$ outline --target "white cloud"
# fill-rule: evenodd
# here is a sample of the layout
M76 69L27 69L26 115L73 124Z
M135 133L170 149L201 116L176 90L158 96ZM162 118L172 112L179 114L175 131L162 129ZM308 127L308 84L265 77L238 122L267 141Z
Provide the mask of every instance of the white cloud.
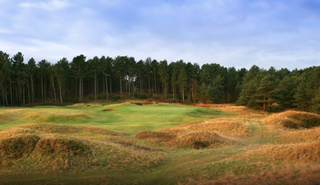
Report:
M70 5L69 4L67 1L56 0L52 0L47 2L29 3L22 3L18 4L22 7L27 8L38 8L46 10L51 11L58 9L61 9L66 7Z

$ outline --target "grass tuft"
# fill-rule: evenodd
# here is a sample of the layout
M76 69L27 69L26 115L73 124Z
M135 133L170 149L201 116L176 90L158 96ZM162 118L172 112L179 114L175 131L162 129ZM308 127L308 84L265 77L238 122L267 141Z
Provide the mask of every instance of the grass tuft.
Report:
M320 126L320 115L313 113L304 112L296 111L285 111L285 112L274 114L264 119L263 123L267 125L280 125L287 128L299 129L300 128L310 128Z

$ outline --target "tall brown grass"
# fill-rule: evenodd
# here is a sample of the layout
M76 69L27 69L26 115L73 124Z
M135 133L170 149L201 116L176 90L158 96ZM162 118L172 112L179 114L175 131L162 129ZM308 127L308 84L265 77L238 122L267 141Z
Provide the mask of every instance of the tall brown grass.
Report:
M193 124L189 126L184 127L183 129L190 130L199 131L214 132L225 135L232 136L243 137L247 136L251 133L251 129L250 125L246 123L248 119L242 118L216 118L218 119L214 119L207 121L199 123Z
M70 126L44 123L46 124L34 124L21 126L0 132L0 167L18 172L29 165L28 169L44 169L44 171L56 170L61 171L73 169L85 169L89 167L108 168L144 169L158 164L165 159L165 155L161 152L154 152L147 148L135 147L135 141L127 136L123 133L116 131L109 130L96 127Z
M294 129L303 128L310 128L318 126L320 126L320 115L313 113L297 111L285 111L285 112L274 114L264 119L263 122L266 125L278 125L289 128L296 128Z
M181 185L231 185L229 184L236 185L250 185L254 184L265 185L307 185L314 185L320 183L320 164L310 166L310 165L301 164L297 164L292 166L292 165L277 167L275 167L270 170L259 173L247 174L238 176L231 173L227 174L223 177L219 178L215 180L207 180L205 179L196 181L191 179L184 183L178 183Z

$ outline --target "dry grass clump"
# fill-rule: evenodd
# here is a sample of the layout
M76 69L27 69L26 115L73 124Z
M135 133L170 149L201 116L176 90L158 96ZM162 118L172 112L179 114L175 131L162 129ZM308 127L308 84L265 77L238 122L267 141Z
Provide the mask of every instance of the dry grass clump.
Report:
M290 144L286 145L271 145L273 146L268 145L263 146L256 150L249 151L234 158L236 158L241 159L247 161L262 161L274 163L291 162L316 162L320 161L320 142L315 142L313 143Z
M271 141L276 144L285 144L296 143L311 142L315 142L320 141L320 127L316 127L308 129L288 129L284 127L270 126L268 124L268 129L267 129L269 137L270 136L272 136L270 140Z
M155 132L143 132L136 135L135 139L143 140L154 145L160 145L168 147L187 148L198 149L203 148L220 146L229 143L233 141L240 141L240 139L231 137L228 136L232 136L245 137L251 133L251 127L244 122L248 121L246 119L226 118L218 118L211 120L197 123L185 124L178 127L166 130ZM221 133L221 136L217 135Z
M187 132L189 133L182 134L177 137L177 139L171 142L169 142L169 145L176 146L180 148L190 148L197 149L206 148L212 146L219 146L225 143L224 141L215 134L210 132Z
M145 141L153 144L154 145L160 145L168 147L186 148L197 149L205 148L210 147L220 146L226 143L226 140L221 138L217 134L210 132L199 132L183 130L173 129L175 130L169 130L158 132L143 132L136 135L135 138L141 140L145 140Z
M176 135L168 133L157 132L153 132L147 131L148 132L143 132L136 135L135 138L139 139L143 139L152 138L159 140L159 142L164 141L168 141L176 138Z
M196 131L216 132L217 133L230 136L243 137L248 136L251 132L252 129L249 124L246 124L247 120L248 119L230 118L219 118L195 124L186 127L183 129L186 129Z
M135 149L133 140L127 138L121 133L116 131L112 131L95 127L86 127L70 126L54 124L33 124L31 125L26 125L0 132L0 167L18 171L28 166L33 169L37 170L41 169L48 170L59 170L80 169L87 168L91 166L101 167L105 168L105 166L109 167L129 168L133 169L148 168L161 162L164 158L162 153L149 151L145 147L143 150Z
M287 111L280 113L271 115L264 119L263 123L267 125L280 125L284 127L297 129L300 128L310 128L318 126L320 126L320 115L313 113L304 112L296 111Z
M90 146L90 145L83 140L75 138L69 137L65 137L57 135L49 135L42 138L37 142L36 149L39 153L43 155L52 154L56 154L56 155L68 157L69 156L84 156L86 157L92 155L92 150Z
M73 126L57 124L47 123L37 123L33 124L27 125L22 125L14 129L11 129L8 131L13 132L23 132L25 133L34 131L38 131L48 133L54 133L67 134L65 133L71 134L86 133L91 134L110 135L114 135L112 136L118 135L122 135L122 133L118 131L115 131L92 126Z
M40 138L39 136L32 134L18 134L13 136L12 136L2 140L0 140L0 158L5 158L18 159L22 157L24 155L29 155L34 149L36 145Z
M24 128L28 129L35 130L47 133L71 133L78 132L80 131L80 127L74 126L62 125L58 124L42 123L35 123L37 124L24 125L20 126L20 128Z
M253 184L266 185L273 185L277 184L286 185L312 185L320 183L320 166L318 165L311 166L305 165L295 165L297 166L279 167L275 167L271 170L265 171L261 173L247 174L238 176L231 173L224 176L224 177L214 180L207 180L205 179L196 181L191 179L185 183L179 183L179 185L211 185L216 184L223 185L227 184L240 185L249 185Z

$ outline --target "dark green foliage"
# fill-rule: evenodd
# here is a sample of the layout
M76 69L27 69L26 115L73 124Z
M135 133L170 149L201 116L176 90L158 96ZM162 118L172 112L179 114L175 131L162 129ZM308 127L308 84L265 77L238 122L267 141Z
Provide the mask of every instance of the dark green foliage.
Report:
M312 99L311 103L312 107L311 107L313 112L318 113L319 115L320 111L320 87L316 93L315 97Z
M171 99L184 102L225 103L237 102L236 104L267 111L277 111L289 108L296 108L300 110L309 111L320 113L320 79L320 67L312 67L302 70L295 70L291 72L287 69L276 70L273 66L268 70L261 69L257 66L252 66L248 72L245 68L237 70L233 67L226 68L218 64L205 64L200 67L198 64L186 63L182 60L169 63L165 60L159 62L149 57L145 60L135 61L134 57L120 56L113 58L103 56L100 58L96 56L88 61L84 55L75 56L71 62L64 58L53 64L44 59L37 63L32 57L25 65L23 53L19 52L11 58L8 54L0 51L0 106L30 105L41 103L51 103L62 104L70 102L81 102L90 100L101 101L109 99L109 95L115 101L123 97L130 98L134 97L144 99L151 97L155 94L154 98L163 98L160 94L164 94L164 99Z
M113 101L116 101L122 99L121 96L117 95L115 95L111 97L112 102Z
M294 126L289 128L300 128L298 127L306 128L310 128L320 126L320 116L318 115L311 114L305 113L307 114L299 113L301 114L297 114L289 115L288 117L299 121L301 123L296 125L292 124L289 126Z

